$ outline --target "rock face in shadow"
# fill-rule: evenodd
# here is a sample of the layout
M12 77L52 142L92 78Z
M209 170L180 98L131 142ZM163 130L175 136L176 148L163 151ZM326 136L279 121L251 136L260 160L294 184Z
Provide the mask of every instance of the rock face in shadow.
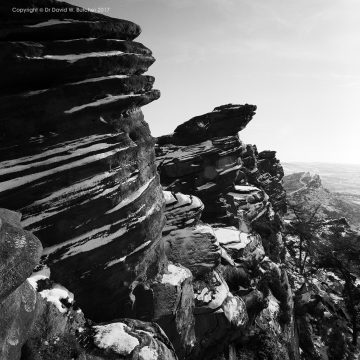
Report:
M4 300L7 296L22 284L31 274L34 268L39 262L42 250L40 241L28 231L23 230L20 223L21 215L15 212L0 208L0 295L0 301Z
M190 145L199 143L215 137L224 137L233 135L245 128L255 114L256 106L247 104L243 105L237 105L229 104L217 107L211 112L195 117L183 123L177 127L171 137L169 138L169 136L160 137L158 141L160 145L168 143L168 140L171 138L171 143L178 145Z
M20 224L21 214L0 208L0 243L2 266L0 273L1 294L0 301L0 358L5 360L38 360L105 359L125 358L135 360L153 359L172 360L177 360L174 348L159 326L154 323L148 323L133 319L118 319L114 321L97 324L85 318L84 314L77 305L74 295L63 286L50 279L50 269L43 266L38 266L41 250L41 245L39 240L28 232L23 230ZM9 268L11 271L3 272ZM32 272L36 266L36 272Z
M0 70L2 81L0 104L0 130L2 146L0 157L0 206L23 213L23 225L40 239L44 248L43 261L50 266L53 279L76 292L78 301L90 318L104 320L124 316L131 304L128 298L128 286L136 277L136 267L146 250L159 239L162 230L164 200L155 165L154 142L140 108L159 97L159 91L152 89L154 78L143 74L154 61L150 50L133 40L140 32L140 27L134 23L87 12L79 12L77 8L61 2L49 0L23 0L20 5L31 8L46 7L69 10L67 14L51 12L20 15L11 11L13 3L7 0L0 5L1 18L7 18L0 30Z
M49 279L42 275L35 274L27 280L37 292L41 301L41 308L21 352L21 360L47 360L56 359L69 360L74 358L99 360L125 358L135 360L153 359L172 360L177 359L174 349L167 337L157 324L143 322L139 320L122 318L111 322L94 323L86 319L83 313L77 306L73 294L59 284L55 284Z
M0 359L15 360L20 358L22 345L26 342L39 310L39 298L36 292L26 280L31 274L33 270L39 263L42 248L40 241L33 235L22 228L20 222L21 214L1 208L0 211L0 318Z

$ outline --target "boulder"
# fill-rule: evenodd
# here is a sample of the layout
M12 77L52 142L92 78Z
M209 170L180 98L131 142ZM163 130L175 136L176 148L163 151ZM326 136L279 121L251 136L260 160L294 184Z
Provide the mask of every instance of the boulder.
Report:
M32 328L40 310L41 300L31 285L26 281L25 281L3 300L0 303L0 358L5 360L20 360L21 352L22 347L30 335Z
M262 243L261 237L256 233L250 233L242 232L238 230L233 227L229 228L215 228L214 231L217 239L221 247L223 247L236 263L244 265L249 268L257 267L265 256L265 252Z
M86 319L83 313L76 305L73 294L61 285L53 283L48 277L48 272L42 270L28 279L33 289L38 291L41 302L40 309L30 332L27 340L21 350L21 360L49 360L53 359L70 360L75 358L84 359L112 359L125 357L132 360L167 359L173 360L177 359L174 349L164 333L159 326L153 323L147 323L133 319L121 319L111 322L96 324Z
M248 318L245 304L243 300L230 292L227 283L218 271L212 271L214 272L207 274L203 279L194 281L195 301L195 315L217 312L222 313L228 321L229 326L237 328L241 328L246 325Z
M24 230L20 224L21 214L4 209L0 209L0 302L9 296L17 288L22 285L38 263L40 259L42 248L40 241L33 235L29 232Z
M121 321L113 323L96 325L90 329L93 331L92 340L97 349L92 350L88 352L97 356L92 357L88 355L90 359L98 359L99 353L107 355L99 359L110 359L119 356L128 358L132 360L178 360L174 348L160 327L154 323L147 323L132 319L122 319Z
M221 274L216 270L211 273L209 273L201 280L194 281L195 303L195 326L197 341L192 353L192 359L206 359L214 357L215 354L221 353L225 345L232 341L241 339L248 323L248 316L245 303L241 298L232 294L229 290L229 288Z
M193 349L195 342L194 319L194 307L193 278L191 272L186 268L178 264L168 263L164 268L151 278L135 281L132 285L132 294L134 313L135 317L145 321L154 321L163 329L174 347L179 358L183 358L189 355Z
M199 276L214 269L220 262L221 250L213 230L210 226L204 225L198 225L196 226L172 231L166 236L162 238L165 243L165 251L168 259L174 263L178 263L190 270L195 277Z

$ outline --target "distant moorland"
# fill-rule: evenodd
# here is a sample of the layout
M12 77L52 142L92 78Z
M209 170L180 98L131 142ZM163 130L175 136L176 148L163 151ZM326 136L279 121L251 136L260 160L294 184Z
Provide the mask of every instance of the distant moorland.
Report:
M351 201L360 204L360 164L340 164L320 163L290 162L292 163L281 162L286 175L298 172L309 172L313 174L318 174L321 178L323 186L332 192L340 193Z

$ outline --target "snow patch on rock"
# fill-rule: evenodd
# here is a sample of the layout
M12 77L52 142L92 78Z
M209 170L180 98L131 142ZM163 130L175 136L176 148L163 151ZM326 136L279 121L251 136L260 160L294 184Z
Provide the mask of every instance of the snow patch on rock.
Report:
M139 353L139 360L157 360L158 358L158 354L156 350L149 347L150 346L146 346L142 348L141 349Z
M165 284L169 284L175 286L180 286L187 278L191 277L191 273L188 269L184 268L172 264L168 264L168 272L167 274L163 274L162 278L161 283Z
M41 291L40 294L43 298L50 302L54 304L61 313L66 313L68 309L63 303L61 300L66 300L70 303L73 303L74 299L74 294L69 291L64 287L58 284L54 284L52 288Z
M102 349L110 349L120 355L125 356L129 355L139 343L138 339L127 332L131 329L128 326L122 323L112 323L112 324L93 326L94 330L96 331L96 335L94 337L94 342L96 346Z
M119 51L108 51L106 52L96 52L88 53L76 54L56 55L45 55L44 58L48 59L61 60L65 60L70 62L74 62L81 59L92 57L97 57L114 56L123 54L125 52Z
M65 20L52 19L32 25L25 25L25 27L32 28L38 28L50 26L62 24L68 24L73 22L75 21L69 20Z
M231 324L237 327L242 326L246 323L248 318L247 315L246 306L244 302L241 298L233 296L230 292L228 296L222 305L222 308L226 317Z
M151 242L150 240L142 244L136 248L131 252L129 254L122 257L118 259L113 260L109 262L105 265L105 269L109 267L113 266L117 264L125 261L127 257L132 255L146 248Z
M37 282L40 280L50 279L50 270L51 269L46 266L44 266L41 270L34 272L27 280L34 289L35 290L37 290L38 286Z

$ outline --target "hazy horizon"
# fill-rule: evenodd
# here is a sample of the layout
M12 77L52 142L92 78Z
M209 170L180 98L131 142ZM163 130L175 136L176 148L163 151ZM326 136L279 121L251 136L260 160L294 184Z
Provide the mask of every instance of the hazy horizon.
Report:
M156 77L155 87L162 92L161 98L143 108L144 114L154 136L170 133L181 123L195 116L211 111L214 107L227 103L250 103L258 106L257 114L240 136L244 142L256 144L260 151L267 149L276 150L279 160L286 162L298 162L359 163L360 145L358 139L360 127L357 117L360 112L359 92L360 88L360 18L360 3L353 0L335 0L330 3L325 0L287 1L271 0L69 0L73 4L86 7L110 7L109 16L127 19L139 24L144 30L137 40L152 49L156 62L147 73Z
M319 161L297 161L285 160L281 162L284 164L312 164L317 165L315 164L333 165L346 165L351 166L360 167L360 163L343 162Z

